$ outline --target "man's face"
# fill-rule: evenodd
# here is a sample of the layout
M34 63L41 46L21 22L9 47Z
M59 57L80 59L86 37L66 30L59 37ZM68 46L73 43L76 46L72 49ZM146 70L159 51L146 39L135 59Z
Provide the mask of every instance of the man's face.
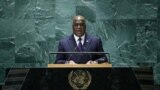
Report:
M86 24L85 26L85 21L83 20L74 20L73 23L73 32L76 36L80 37L84 35L85 34Z

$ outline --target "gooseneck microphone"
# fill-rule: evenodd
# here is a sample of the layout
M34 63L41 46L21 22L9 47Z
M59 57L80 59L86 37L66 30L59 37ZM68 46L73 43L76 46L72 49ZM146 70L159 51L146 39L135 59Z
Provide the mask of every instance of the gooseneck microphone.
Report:
M69 55L68 59L65 61L68 63L73 55L73 53L70 54L72 55ZM76 46L73 50L73 52L77 52L77 50L78 46L76 44Z

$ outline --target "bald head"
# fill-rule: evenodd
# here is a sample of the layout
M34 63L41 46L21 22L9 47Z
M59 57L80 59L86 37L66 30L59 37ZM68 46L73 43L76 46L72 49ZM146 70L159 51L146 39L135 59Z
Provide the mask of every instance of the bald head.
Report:
M76 21L80 21L84 23L85 25L85 17L80 15L76 15L78 16L74 16L73 19L73 25Z
M81 20L85 21L85 17L80 15L75 16L73 17L73 21L76 20Z

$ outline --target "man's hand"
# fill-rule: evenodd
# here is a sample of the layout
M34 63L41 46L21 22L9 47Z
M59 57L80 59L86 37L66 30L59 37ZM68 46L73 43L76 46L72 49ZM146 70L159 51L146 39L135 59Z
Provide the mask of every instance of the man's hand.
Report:
M67 61L65 64L78 64L76 63L72 60Z
M98 62L90 60L85 64L98 64Z

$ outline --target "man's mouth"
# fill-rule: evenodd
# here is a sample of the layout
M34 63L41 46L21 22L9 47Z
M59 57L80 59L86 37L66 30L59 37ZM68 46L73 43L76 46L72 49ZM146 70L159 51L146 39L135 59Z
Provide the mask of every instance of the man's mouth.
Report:
M82 32L78 31L77 33L80 34Z
M82 29L77 29L75 30L80 31Z

